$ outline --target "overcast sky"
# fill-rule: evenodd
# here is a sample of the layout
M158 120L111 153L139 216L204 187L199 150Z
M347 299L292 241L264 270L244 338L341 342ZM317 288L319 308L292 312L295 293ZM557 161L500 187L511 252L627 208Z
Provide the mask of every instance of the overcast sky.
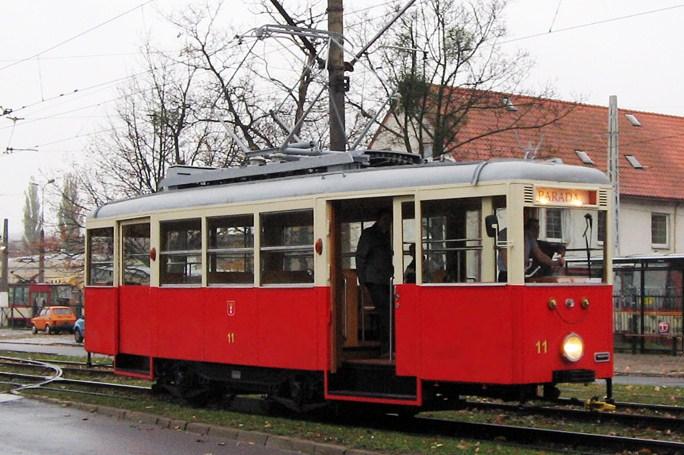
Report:
M117 94L116 87L128 77L141 71L140 46L148 36L157 46L174 49L178 44L177 31L162 17L191 2L177 0L31 0L20 2L4 2L0 25L0 107L16 110L12 115L0 117L0 218L10 218L11 232L20 234L24 192L31 177L40 184L68 173L72 163L86 160L86 144L108 128L107 116L111 114ZM560 99L607 105L609 95L616 94L621 107L684 116L684 95L682 87L681 25L684 21L684 2L671 0L648 2L630 0L511 0L506 10L508 38L503 46L512 53L519 49L525 49L536 63L526 84L531 89L552 85ZM226 0L228 15L220 22L244 31L262 23L244 7L250 2ZM368 14L382 14L386 0L345 0L346 23L353 22L357 9L378 6ZM54 224L55 216L48 205L45 218L48 229ZM46 197L56 200L57 188L47 187ZM283 0L285 7L295 4L296 0ZM10 154L2 154L7 146L16 150Z

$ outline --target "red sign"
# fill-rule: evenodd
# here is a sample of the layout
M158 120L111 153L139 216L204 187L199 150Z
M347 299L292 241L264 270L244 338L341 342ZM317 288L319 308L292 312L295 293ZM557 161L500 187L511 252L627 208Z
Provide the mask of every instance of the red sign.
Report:
M669 333L670 329L670 325L668 322L662 321L658 323L658 329L660 334L665 334Z

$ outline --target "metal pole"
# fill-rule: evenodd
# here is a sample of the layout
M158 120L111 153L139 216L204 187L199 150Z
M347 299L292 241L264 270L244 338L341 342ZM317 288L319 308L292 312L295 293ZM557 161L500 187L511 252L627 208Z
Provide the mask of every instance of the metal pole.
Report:
M8 266L8 256L9 252L8 247L8 219L4 219L3 225L2 244L0 247L0 251L2 268L2 273L0 276L0 296L6 295L9 312L10 321L13 321L13 309L9 302L9 290L8 279L9 275ZM5 308L3 311L7 311Z
M334 39L330 40L328 57L329 89L329 120L330 150L339 151L346 151L346 142L344 73L343 0L328 0L328 31Z
M614 95L609 97L609 124L608 147L608 173L614 194L614 219L613 226L615 235L614 252L616 256L620 256L619 241L619 206L620 202L619 183L619 169L618 165L619 147L619 132L618 111L617 96Z
M38 283L45 283L44 275L45 261L45 242L44 219L44 202L45 204L44 193L46 184L43 184L41 191L41 216L40 221L41 225L40 234L39 257L39 266Z
M8 284L9 273L8 268L8 257L9 253L8 244L8 219L4 219L3 226L2 245L0 248L2 255L2 275L0 275L0 292L8 292L9 289Z

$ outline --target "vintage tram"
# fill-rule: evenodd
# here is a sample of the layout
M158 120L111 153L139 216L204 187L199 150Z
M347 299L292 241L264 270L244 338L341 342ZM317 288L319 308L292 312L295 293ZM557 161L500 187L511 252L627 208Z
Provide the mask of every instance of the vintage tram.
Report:
M111 203L99 208L88 218L85 303L88 320L87 351L114 356L118 374L154 379L157 385L189 400L202 401L224 393L264 393L297 410L335 400L421 408L455 406L460 396L485 395L517 400L558 396L558 383L610 380L613 372L611 281L611 188L604 174L596 169L549 161L499 160L464 163L443 162L421 163L412 155L380 151L330 153L308 159L232 169L171 168L160 193ZM391 213L392 278L389 333L380 333L377 307L357 278L355 251L360 235L382 211ZM542 221L544 238L564 244L565 265L551 273L526 278L525 220L534 217ZM384 340L391 342L388 354L379 352ZM503 267L507 272L506 282L496 280Z

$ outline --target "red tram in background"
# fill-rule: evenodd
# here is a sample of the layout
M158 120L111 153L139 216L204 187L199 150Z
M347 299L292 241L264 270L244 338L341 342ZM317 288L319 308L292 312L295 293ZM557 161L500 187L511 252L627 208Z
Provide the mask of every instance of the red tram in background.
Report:
M595 169L551 162L512 160L465 163L417 163L414 155L377 151L359 153L332 153L299 161L229 169L170 168L163 190L157 194L111 203L96 210L88 220L85 303L88 317L87 351L114 356L118 374L155 379L157 386L198 403L224 393L266 393L283 404L301 410L332 399L419 408L455 406L463 395L483 395L515 400L557 397L559 383L609 381L613 373L611 274L611 188L604 174ZM379 333L377 309L357 280L354 252L362 230L371 225L380 211L392 212L391 242L394 253L390 313L392 333ZM542 221L542 238L565 246L566 266L552 274L526 278L524 219L533 217ZM390 339L392 348L385 356L379 351L384 336ZM501 267L507 270L507 282L496 282Z
M10 327L31 327L31 318L35 317L45 306L70 306L79 317L82 313L81 296L79 287L71 283L13 283L9 285L9 306L3 309L5 319Z

